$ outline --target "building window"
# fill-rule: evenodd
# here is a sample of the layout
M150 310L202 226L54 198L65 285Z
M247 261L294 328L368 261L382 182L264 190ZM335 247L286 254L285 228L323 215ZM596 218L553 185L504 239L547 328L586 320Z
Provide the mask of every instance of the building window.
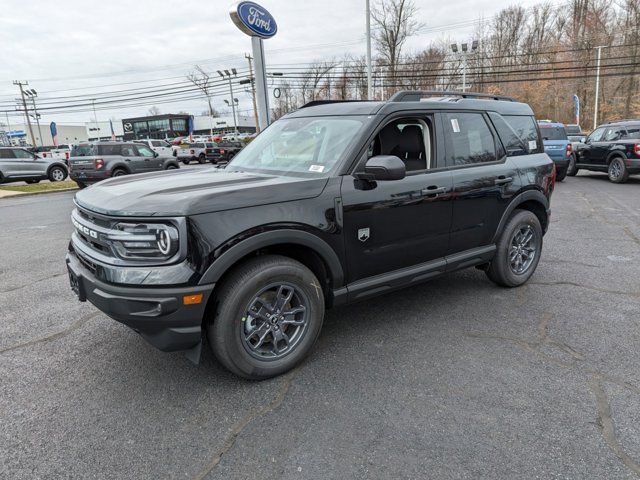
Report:
M147 137L149 133L149 129L148 125L146 121L139 121L133 123L134 134L136 138L145 138Z
M185 132L187 128L186 127L186 120L184 119L173 119L171 120L172 126L172 130L176 132Z

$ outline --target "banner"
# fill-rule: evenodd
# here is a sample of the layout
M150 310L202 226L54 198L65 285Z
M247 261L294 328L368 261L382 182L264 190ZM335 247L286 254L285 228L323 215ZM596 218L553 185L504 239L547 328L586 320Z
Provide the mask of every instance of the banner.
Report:
M188 125L189 141L192 142L193 140L194 122L194 118L191 114L188 119Z
M50 130L53 141L53 145L56 146L58 146L58 140L57 127L55 122L51 122L50 125Z
M110 126L111 135L111 139L112 141L116 141L116 137L114 131L112 120L109 120Z
M573 95L574 107L575 117L575 121L576 125L580 125L580 101L578 96L577 95Z

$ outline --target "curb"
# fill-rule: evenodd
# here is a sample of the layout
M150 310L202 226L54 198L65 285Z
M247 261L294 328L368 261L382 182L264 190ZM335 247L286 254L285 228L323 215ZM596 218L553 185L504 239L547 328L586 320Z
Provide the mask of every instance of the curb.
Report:
M64 193L66 192L79 190L79 187L74 187L70 188L62 189L48 191L32 192L20 192L9 190L5 190L16 194L5 196L0 196L0 202L4 199L11 199L46 194Z

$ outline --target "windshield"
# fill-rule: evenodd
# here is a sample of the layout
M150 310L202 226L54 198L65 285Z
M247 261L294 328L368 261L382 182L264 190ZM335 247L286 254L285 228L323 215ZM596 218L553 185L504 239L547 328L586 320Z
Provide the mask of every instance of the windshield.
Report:
M228 168L232 169L257 171L282 175L309 176L326 176L338 163L358 132L364 124L358 117L347 116L337 117L313 117L281 119L273 124L250 143L234 157Z
M558 127L552 126L540 125L540 130L543 140L567 140L567 135L564 127Z

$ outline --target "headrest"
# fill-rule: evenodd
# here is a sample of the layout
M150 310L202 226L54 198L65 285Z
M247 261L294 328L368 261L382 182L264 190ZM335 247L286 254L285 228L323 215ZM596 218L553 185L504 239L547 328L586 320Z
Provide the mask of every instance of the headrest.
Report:
M424 144L422 130L418 125L409 125L404 127L401 134L399 146L404 151L410 153L421 153L424 149Z

